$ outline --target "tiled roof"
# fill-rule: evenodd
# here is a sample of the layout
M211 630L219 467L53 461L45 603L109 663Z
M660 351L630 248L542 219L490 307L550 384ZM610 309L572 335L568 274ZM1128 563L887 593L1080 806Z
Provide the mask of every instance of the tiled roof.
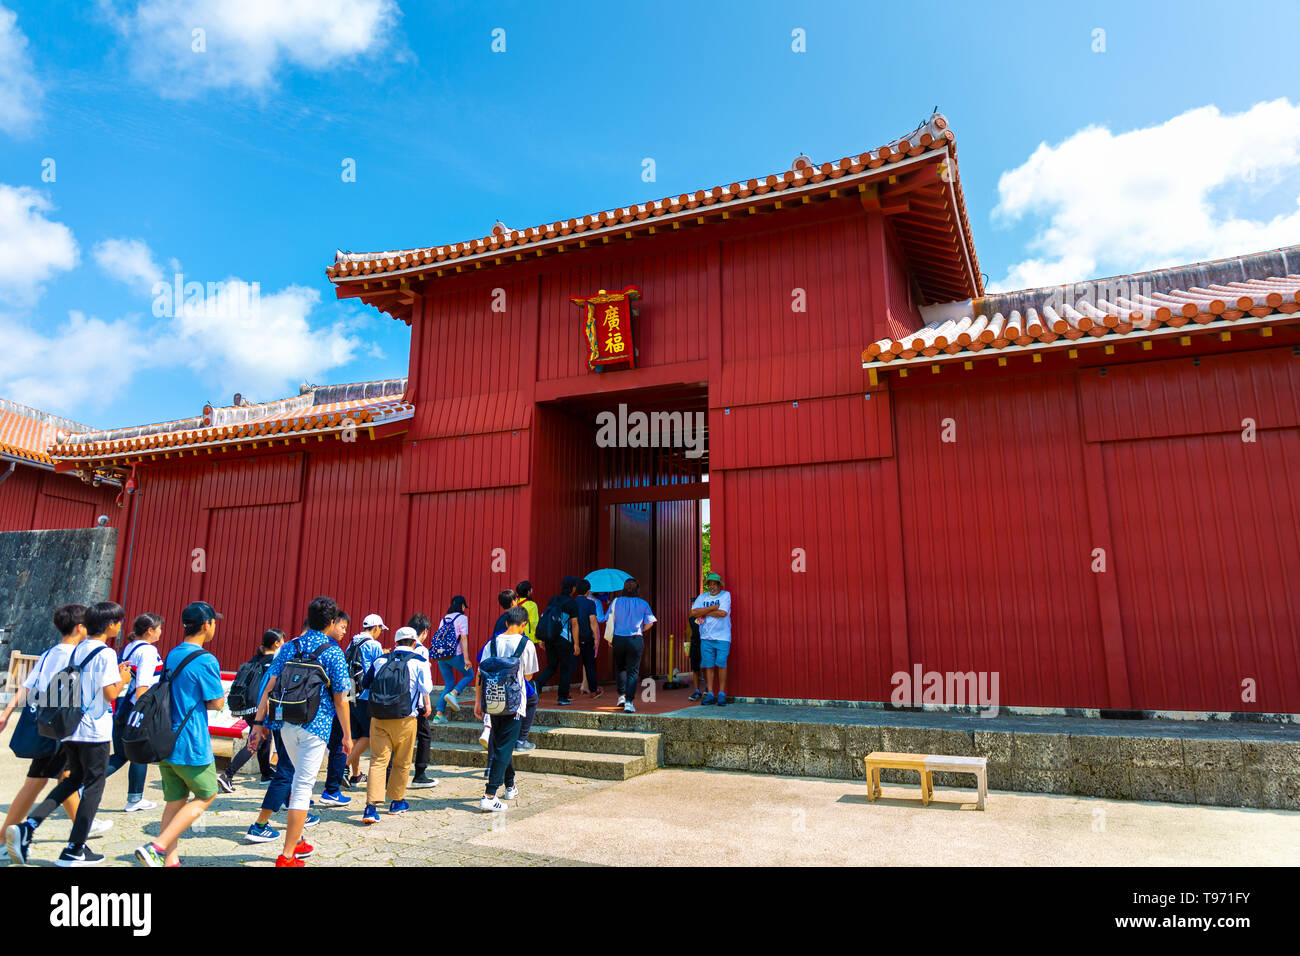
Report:
M746 206L822 198L834 188L888 180L872 198L873 208L890 216L905 256L914 249L925 254L925 262L914 263L913 273L926 301L945 301L963 294L976 295L984 291L956 167L955 137L943 115L935 113L912 133L871 151L816 165L805 156L797 157L790 170L767 176L517 230L498 222L483 238L447 245L369 253L339 253L326 274L337 284L359 280L422 279L440 276L444 268L459 272L467 265L477 269L547 252L578 248L585 240L608 241L610 237L653 234L657 224L680 219L680 224L701 224L708 218ZM398 297L408 284L384 283L369 294L351 293L409 322L410 296ZM928 155L947 160L936 175L900 183L907 161Z
M357 430L411 418L415 407L404 400L407 379L391 380L310 388L297 396L262 404L214 407L206 405L203 416L155 424L66 436L50 450L57 461L98 462L141 457L186 449L224 447L344 431L350 423Z
M46 451L58 431L75 432L87 432L93 430L88 426L55 416L20 404L0 399L0 457L15 458L49 466L53 461Z
M954 358L973 359L1015 350L1074 347L1092 343L1104 344L1121 340L1228 330L1235 325L1266 325L1300 320L1300 245L1260 253L1070 285L1001 294L972 301L906 335L874 341L863 353L863 367L876 369L911 364L929 364Z

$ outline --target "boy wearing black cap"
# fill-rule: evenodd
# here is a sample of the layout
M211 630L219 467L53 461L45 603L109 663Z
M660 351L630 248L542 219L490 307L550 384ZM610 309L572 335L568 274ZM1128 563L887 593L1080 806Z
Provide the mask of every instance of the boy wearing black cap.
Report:
M215 655L204 650L204 645L213 639L219 614L206 602L192 602L182 611L183 641L168 654L164 664L164 676L170 678L172 729L178 732L172 752L159 766L165 804L159 840L145 844L135 851L136 859L146 867L179 866L178 839L212 803L219 791L216 768L209 734L207 711L220 711L225 702L219 664Z

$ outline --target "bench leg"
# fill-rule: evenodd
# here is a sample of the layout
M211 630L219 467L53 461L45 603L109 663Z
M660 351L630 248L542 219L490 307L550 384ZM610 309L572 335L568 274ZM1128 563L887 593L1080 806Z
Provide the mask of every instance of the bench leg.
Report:
M869 801L874 802L877 798L878 794L876 784L876 780L877 768L867 765L866 769L868 788L868 797Z
M921 773L921 782L922 800L923 806L928 806L933 793L932 779L929 771L922 770Z
M978 796L977 799L977 810L984 810L987 796L987 786L986 775L981 772L977 777Z
M872 784L873 800L880 798L882 794L880 774L882 769L878 767L873 767L872 774Z

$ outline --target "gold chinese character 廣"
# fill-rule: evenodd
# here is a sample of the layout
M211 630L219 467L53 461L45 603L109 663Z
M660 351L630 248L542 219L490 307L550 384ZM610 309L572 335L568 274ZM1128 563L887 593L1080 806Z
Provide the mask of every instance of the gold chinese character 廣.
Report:
M603 322L607 331L613 331L618 329L620 324L620 313L617 305L610 305L605 310Z

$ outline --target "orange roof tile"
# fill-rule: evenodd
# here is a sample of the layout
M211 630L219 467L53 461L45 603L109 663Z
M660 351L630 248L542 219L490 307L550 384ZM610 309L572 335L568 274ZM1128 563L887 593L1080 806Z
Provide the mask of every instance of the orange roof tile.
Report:
M53 460L46 451L60 430L71 432L92 432L90 427L0 398L0 458L18 459L44 465L53 465Z
M565 242L577 248L571 237L593 240L603 234L653 231L653 223L676 218L697 218L703 213L801 193L805 194L872 180L875 173L888 174L909 159L928 154L949 158L925 195L914 194L915 204L900 200L888 209L899 227L896 232L906 255L911 246L933 249L937 236L944 260L951 259L968 294L982 294L982 282L956 165L955 137L943 115L935 113L912 133L873 150L817 165L800 155L788 171L711 188L516 230L497 222L488 236L460 243L372 253L339 253L326 274L335 284L425 275L441 267L473 263L476 268L515 258L521 249L563 251ZM920 288L952 288L953 278L931 262L916 269ZM389 303L371 303L405 319L406 311ZM944 301L931 294L928 301Z
M1300 321L1300 275L1286 270L1300 267L1299 245L1255 254L1056 287L999 294L974 301L910 333L873 342L863 353L863 368L875 369L965 359L1025 349L1066 348L1084 343L1223 330L1234 325L1258 325Z
M54 461L105 462L158 452L201 447L222 447L286 437L339 432L349 427L369 427L409 419L415 407L404 400L407 379L317 387L296 396L262 404L233 406L205 407L202 417L65 436L50 449Z

